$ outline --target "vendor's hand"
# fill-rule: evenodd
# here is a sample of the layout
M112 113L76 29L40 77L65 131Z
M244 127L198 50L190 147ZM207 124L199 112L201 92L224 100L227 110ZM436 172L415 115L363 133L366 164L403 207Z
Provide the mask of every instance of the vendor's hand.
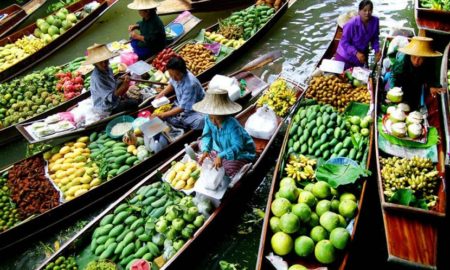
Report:
M363 53L359 52L358 53L357 51L356 56L360 63L365 63L366 61L366 57Z
M164 97L164 93L162 92L161 92L157 95L156 95L154 99L156 100L157 99Z
M138 40L140 36L139 34L134 31L130 33L130 38L133 39Z
M220 157L218 156L217 156L214 161L214 168L218 169L222 167L222 161Z
M198 162L201 166L205 158L209 156L209 153L208 152L204 152L200 158L199 158Z
M130 25L128 28L129 33L130 32L134 30L137 26L135 23L134 25Z
M430 87L430 91L433 97L436 97L436 94L443 94L447 91L445 90L447 89L443 88Z
M381 57L381 51L377 52L375 54L375 63L378 63L380 61Z
M130 83L130 79L129 75L126 75L122 77L123 81L122 82L123 85L128 85Z

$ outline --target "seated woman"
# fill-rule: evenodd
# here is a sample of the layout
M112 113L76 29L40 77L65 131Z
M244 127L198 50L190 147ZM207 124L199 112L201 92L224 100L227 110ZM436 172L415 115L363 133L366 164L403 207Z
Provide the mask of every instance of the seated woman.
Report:
M199 160L200 165L207 156L214 160L214 166L217 168L224 167L226 175L230 177L234 176L245 164L253 161L256 157L256 149L252 138L240 124L232 115L240 111L242 107L229 99L227 91L223 90L209 90L206 94L204 99L193 106L194 110L204 114L209 114L205 118L205 125L202 136L200 148L203 153Z
M166 35L164 26L161 20L156 13L156 8L158 5L154 1L148 0L134 0L133 3L129 4L128 8L139 11L139 15L144 19L136 24L129 26L128 31L130 32L131 44L135 53L137 54L140 60L147 60L150 56L155 55L164 49L166 44ZM140 32L140 35L135 31L137 28Z
M364 66L367 62L369 50L369 43L375 51L375 62L378 62L381 56L379 41L379 18L372 16L373 4L370 0L364 0L359 3L359 8L358 15L346 22L343 28L343 33L338 46L335 56L335 60L345 62L345 69L357 66Z
M113 74L112 70L109 66L109 59L118 55L110 52L105 45L99 44L95 44L87 49L88 55L84 65L93 64L95 67L92 73L91 78L90 87L91 97L93 101L94 109L97 113L104 115L114 114L120 112L130 110L137 108L139 104L137 100L129 99L125 98L124 95L128 90L130 80L128 76L125 76L122 82L116 81Z
M396 58L391 70L390 74L387 78L387 82L388 84L386 88L401 87L404 93L402 101L417 109L420 105L421 96L422 92L422 88L431 87L431 91L434 93L440 90L432 86L437 86L434 72L435 68L430 60L431 57L440 57L442 54L431 49L431 45L432 39L424 37L413 37L411 41L405 47L399 48Z

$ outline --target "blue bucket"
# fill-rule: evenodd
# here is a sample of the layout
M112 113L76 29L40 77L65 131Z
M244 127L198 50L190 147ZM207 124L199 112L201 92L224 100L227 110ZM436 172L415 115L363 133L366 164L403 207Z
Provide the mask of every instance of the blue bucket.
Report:
M165 27L167 28L165 29L171 29L176 35L177 36L170 38L168 37L165 39L169 42L171 42L180 36L184 33L184 26L182 24L178 23L171 23Z
M117 139L121 138L124 134L123 134L119 136L114 136L111 132L112 129L116 124L124 122L128 122L132 123L135 119L131 116L127 115L123 115L115 118L108 123L106 127L106 132L109 137L113 139Z

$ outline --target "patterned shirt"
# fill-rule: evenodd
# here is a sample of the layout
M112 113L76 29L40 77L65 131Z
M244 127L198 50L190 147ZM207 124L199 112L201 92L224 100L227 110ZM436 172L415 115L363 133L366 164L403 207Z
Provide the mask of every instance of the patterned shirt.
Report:
M90 88L92 100L93 100L94 108L97 112L110 112L119 104L119 99L114 93L117 87L117 83L115 79L111 68L109 68L104 72L95 67L92 73L91 77Z
M202 152L211 152L212 150L216 151L219 157L228 160L246 160L250 161L256 159L256 150L254 142L252 138L234 117L230 116L226 117L223 122L221 129L212 123L207 115L205 118L205 125L203 131L201 142L201 148Z
M177 100L176 105L180 107L184 110L184 113L188 113L192 111L192 107L194 103L201 101L204 97L205 93L201 84L197 78L190 72L188 71L186 75L180 81L176 81L172 79L168 80L175 90Z

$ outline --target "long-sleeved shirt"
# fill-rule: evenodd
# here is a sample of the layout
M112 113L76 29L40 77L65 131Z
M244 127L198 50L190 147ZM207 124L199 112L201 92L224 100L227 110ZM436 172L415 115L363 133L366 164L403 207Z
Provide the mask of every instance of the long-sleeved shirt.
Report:
M360 16L355 16L344 25L343 32L341 39L338 46L337 53L351 66L361 66L363 65L356 56L356 52L368 53L369 45L370 43L375 52L380 52L379 37L379 19L373 15L367 24L367 26L363 23Z
M95 67L92 73L91 78L90 86L91 96L93 101L94 109L98 112L110 112L119 104L119 99L114 93L117 87L117 83L115 79L111 68L108 67L107 71L102 71L96 67Z
M144 36L144 42L140 41L137 46L150 48L153 55L159 52L164 49L166 41L166 36L165 29L163 23L159 17L156 14L151 16L148 20L144 20L137 22L141 35Z
M203 131L201 143L201 148L202 152L211 152L212 150L216 151L219 157L228 160L246 160L250 161L256 159L256 150L254 142L250 135L245 130L234 117L229 116L224 119L221 128L217 127L206 115L205 120L205 125Z
M173 87L175 91L177 100L176 105L180 107L184 110L184 113L191 113L193 104L200 101L204 98L205 93L203 87L199 81L192 73L188 71L179 82L172 79L169 80L169 82Z

